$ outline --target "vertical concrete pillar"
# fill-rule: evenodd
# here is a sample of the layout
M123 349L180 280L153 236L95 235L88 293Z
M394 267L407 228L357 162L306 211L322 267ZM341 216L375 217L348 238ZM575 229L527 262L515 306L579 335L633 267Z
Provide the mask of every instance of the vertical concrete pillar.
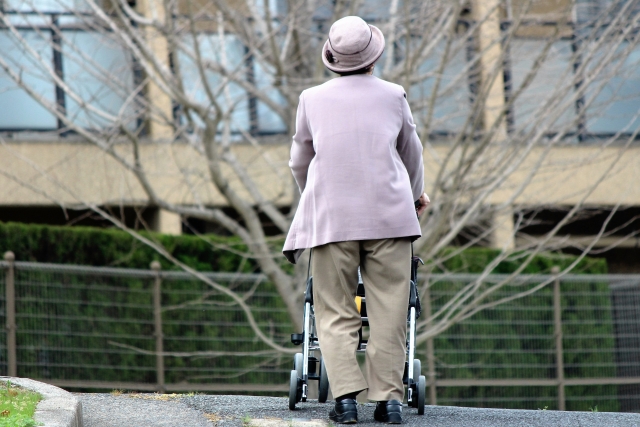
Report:
M174 134L172 123L173 117L172 98L156 83L151 78L146 89L147 100L150 104L151 115L148 121L148 130L151 141L172 141ZM169 68L169 46L166 38L155 26L145 26L145 37L151 51L167 71ZM153 229L161 233L179 235L182 230L181 219L180 215L159 208L153 222ZM164 8L166 3L162 0L137 0L137 9L142 15L158 23L165 23L168 11Z
M170 124L173 116L172 107L172 101L169 95L162 90L156 83L150 81L146 87L148 101L151 105L151 117L148 123L148 128L151 139L156 140L171 140L173 137L173 128ZM145 36L150 49L165 67L169 70L169 51L167 39L157 29L152 26L145 26ZM165 3L161 0L138 0L137 5L138 11L144 16L157 22L164 23L166 18Z
M154 216L154 218L151 225L152 225L153 230L165 234L178 235L182 234L182 221L180 215L163 209L158 209Z
M483 93L489 85L489 88L482 114L484 130L492 128L505 106L505 98L502 53L500 18L500 8L501 0L472 0L472 7L473 19L480 23L477 35L477 48L480 55L479 73L480 77L480 87ZM507 135L506 122L503 117L497 130L495 138L499 140L505 140Z
M482 128L487 131L497 126L493 138L495 142L507 141L507 125L505 117L499 118L506 106L505 101L503 48L501 40L502 34L500 23L500 17L502 0L472 0L472 15L474 20L479 23L476 41L476 47L480 56L479 63L479 82L480 94L486 94L485 103L482 113ZM514 249L515 245L513 214L513 209L503 209L494 213L493 224L493 232L491 238L491 246L498 248Z
M503 249L510 250L515 248L515 227L513 219L513 209L510 207L495 211L492 223L493 231L491 237L491 246L498 249Z

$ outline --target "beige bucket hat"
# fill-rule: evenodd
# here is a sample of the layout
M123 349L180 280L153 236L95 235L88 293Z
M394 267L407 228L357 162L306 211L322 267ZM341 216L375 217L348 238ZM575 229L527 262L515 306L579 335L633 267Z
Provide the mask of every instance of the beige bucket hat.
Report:
M377 61L384 51L385 43L383 34L377 27L367 24L362 18L355 16L348 16L338 20L331 26L328 39L325 43L323 48L322 59L325 66L332 71L339 73L355 71L366 67Z

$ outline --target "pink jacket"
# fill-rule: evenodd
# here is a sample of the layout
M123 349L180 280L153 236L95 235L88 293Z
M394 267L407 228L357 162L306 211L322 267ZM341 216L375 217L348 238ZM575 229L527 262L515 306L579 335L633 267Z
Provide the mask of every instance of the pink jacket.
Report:
M301 192L301 198L282 251L289 261L295 263L303 250L331 242L403 237L419 237L421 233L413 202L423 193L424 179L422 148L403 88L370 75L359 74L337 78L301 92L289 165Z

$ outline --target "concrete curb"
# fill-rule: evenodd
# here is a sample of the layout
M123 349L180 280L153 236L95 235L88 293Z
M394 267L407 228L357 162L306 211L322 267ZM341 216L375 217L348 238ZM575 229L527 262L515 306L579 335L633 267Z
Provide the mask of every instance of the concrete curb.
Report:
M41 394L44 398L38 404L33 418L38 422L43 423L44 427L83 427L82 408L81 402L69 392L51 385L29 379L24 378L0 376L0 382L12 381L11 383L36 392Z

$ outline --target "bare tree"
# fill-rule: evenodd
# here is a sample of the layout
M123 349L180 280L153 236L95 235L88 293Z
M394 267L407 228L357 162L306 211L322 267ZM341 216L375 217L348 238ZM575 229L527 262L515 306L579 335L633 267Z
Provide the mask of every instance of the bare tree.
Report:
M307 264L304 258L296 265L292 275L282 261L279 243L287 232L300 195L286 167L282 153L292 132L299 93L332 77L318 55L332 21L350 14L359 14L381 28L386 37L386 53L374 69L377 76L404 86L425 148L427 191L433 200L428 214L421 219L423 237L416 242L416 251L426 260L425 274L442 267L447 259L474 245L493 243L501 252L474 282L463 288L448 302L419 325L420 341L439 333L482 309L534 291L545 285L515 290L507 297L495 297L511 279L489 284L484 279L502 261L510 258L520 266L511 277L520 273L537 253L558 249L567 243L557 238L558 231L580 213L597 187L608 178L638 133L638 118L634 111L617 130L593 143L596 148L591 159L570 160L551 157L556 148L582 141L588 136L586 111L604 111L622 96L604 96L634 65L631 52L638 52L638 1L615 2L583 17L576 0L545 14L536 13L536 1L139 1L136 9L126 0L113 0L111 4L88 0L82 8L68 8L61 0L53 13L35 0L22 1L0 13L3 44L12 48L0 57L3 81L24 92L56 120L59 134L71 135L111 156L144 192L145 202L186 219L206 220L240 237L260 269L275 284L293 320L299 326ZM518 231L536 220L535 210L525 215L521 208L542 208L522 200L540 186L541 175L559 174L584 161L595 161L597 155L608 152L605 164L584 188L576 188L564 218L536 239L515 239ZM77 188L58 180L32 159L21 158L56 188L73 198L77 206L90 207L242 306L257 335L277 351L288 351L261 332L242 296L208 279L174 259L160 246L130 229L95 203L85 199ZM145 153L149 145L168 147L173 154L170 179L185 190L184 203L175 203L155 181L165 178ZM58 203L54 194L30 184L25 177L2 170L3 175ZM604 223L601 231L581 248L582 257L608 232ZM568 204L566 194L546 199L546 206ZM43 82L56 86L56 98L41 92ZM19 157L22 155L2 140L5 154ZM265 231L265 222L277 230L276 237ZM428 280L420 286L423 294L428 292ZM456 242L455 251L442 251Z

